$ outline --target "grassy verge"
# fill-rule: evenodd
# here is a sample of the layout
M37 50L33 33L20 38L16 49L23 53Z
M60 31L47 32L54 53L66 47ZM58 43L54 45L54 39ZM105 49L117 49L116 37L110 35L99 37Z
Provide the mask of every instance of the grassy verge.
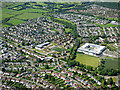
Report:
M107 27L105 28L110 27L120 27L119 25L114 25L109 23L104 25L100 24L94 23L95 24L98 26L103 27Z

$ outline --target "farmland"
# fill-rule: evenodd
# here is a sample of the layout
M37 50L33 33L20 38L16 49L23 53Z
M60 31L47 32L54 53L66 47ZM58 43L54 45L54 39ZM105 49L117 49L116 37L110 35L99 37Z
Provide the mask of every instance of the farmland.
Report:
M40 13L24 13L22 14L15 17L15 18L27 20L25 19L34 19L43 15L39 14Z
M35 6L34 3L29 4L31 5L22 3L16 3L14 6L14 3L9 3L11 4L6 3L3 3L4 8L2 8L2 21L3 27L7 27L11 25L17 25L21 23L23 23L26 21L24 20L34 19L38 17L44 16L42 15L45 14L47 12L49 11L47 11L42 9L37 7L38 8L32 7ZM27 8L28 7L30 8Z
M11 18L8 22L13 24L14 25L24 23L25 21L20 20L12 18L12 20Z

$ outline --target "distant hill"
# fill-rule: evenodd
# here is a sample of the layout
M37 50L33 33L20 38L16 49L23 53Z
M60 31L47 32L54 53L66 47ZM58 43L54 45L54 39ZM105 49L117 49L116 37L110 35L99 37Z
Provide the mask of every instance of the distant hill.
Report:
M118 9L119 10L120 9L119 5L120 7L120 3L114 2L96 2L96 4L101 6L113 9Z

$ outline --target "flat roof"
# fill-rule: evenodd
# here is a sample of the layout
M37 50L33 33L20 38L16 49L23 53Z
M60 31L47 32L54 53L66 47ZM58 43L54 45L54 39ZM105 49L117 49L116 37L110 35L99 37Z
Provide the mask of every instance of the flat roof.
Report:
M105 48L105 46L102 46L90 43L85 43L84 45L79 48L78 47L78 51L86 52L91 53L100 54Z
M43 43L36 46L37 47L43 47L45 45L50 44L50 42L45 42L47 43Z

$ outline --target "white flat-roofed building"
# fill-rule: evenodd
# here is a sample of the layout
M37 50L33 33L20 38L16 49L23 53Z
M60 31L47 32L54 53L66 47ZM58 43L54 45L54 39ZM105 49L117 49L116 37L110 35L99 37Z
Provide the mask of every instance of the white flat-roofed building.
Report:
M36 46L35 49L39 49L44 47L45 46L49 45L51 43L49 42L45 42L47 43L43 43Z
M76 51L81 52L85 53L83 54L94 55L99 55L105 50L105 46L102 46L90 43L85 43L84 45L77 49L79 50Z

